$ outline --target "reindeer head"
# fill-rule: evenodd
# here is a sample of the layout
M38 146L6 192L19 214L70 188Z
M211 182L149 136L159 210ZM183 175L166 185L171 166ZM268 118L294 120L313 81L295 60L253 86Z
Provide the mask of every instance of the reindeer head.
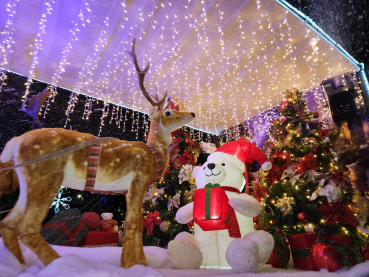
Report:
M165 100L167 96L167 91L164 96L160 101L158 95L155 97L151 96L146 90L144 84L144 78L149 68L149 62L145 69L141 70L138 65L137 58L135 52L135 38L132 45L132 51L127 51L127 53L131 55L139 78L139 82L140 88L143 94L153 107L150 112L149 115L151 119L158 122L162 127L168 131L172 131L177 129L182 126L192 121L195 116L195 113L186 112L182 112L173 110L170 106L171 102L170 98L167 99L167 105L163 108Z

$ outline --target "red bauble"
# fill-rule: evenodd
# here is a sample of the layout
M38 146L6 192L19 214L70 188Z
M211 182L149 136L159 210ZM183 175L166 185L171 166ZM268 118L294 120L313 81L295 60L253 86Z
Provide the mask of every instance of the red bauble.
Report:
M313 245L310 249L310 258L312 259L315 269L318 271L323 268L324 269L328 269L330 272L335 271L341 268L342 263L341 262L340 256L336 249L332 246L326 243L318 243Z
M273 220L272 222L275 226L278 222L277 220Z
M100 217L99 215L93 212L86 212L88 213L84 213L82 216L83 221L85 222L90 232L91 231L96 231L99 227L101 222Z
M306 213L302 212L300 212L297 217L298 217L298 220L303 223L306 223L308 221L308 217Z
M258 217L256 216L254 217L253 218L253 223L258 223Z
M282 232L279 228L275 231L279 234L283 233Z

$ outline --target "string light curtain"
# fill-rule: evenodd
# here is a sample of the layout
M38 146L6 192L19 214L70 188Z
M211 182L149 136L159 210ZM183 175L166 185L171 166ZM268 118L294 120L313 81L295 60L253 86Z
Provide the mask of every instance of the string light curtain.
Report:
M134 118L139 118L140 112L149 113L150 105L140 92L136 73L131 60L125 51L130 50L132 41L136 37L136 54L141 67L150 62L150 67L145 83L151 93L168 91L171 95L183 100L188 109L196 114L196 119L189 125L205 132L217 134L245 122L280 103L282 91L287 88L297 87L301 90L310 91L319 86L322 80L345 73L360 70L342 54L274 0L138 0L134 1L116 0L29 0L0 0L0 65L5 71L10 70L28 77L25 87L24 100L27 96L33 78L50 84L52 90L59 86L72 90L67 112L71 113L80 93L90 97L86 104L84 118L88 119L93 101L99 100L105 103L102 119L107 116L116 119L125 118L120 107L124 106L135 110ZM114 109L109 111L109 103L115 104ZM317 94L316 99L324 100Z

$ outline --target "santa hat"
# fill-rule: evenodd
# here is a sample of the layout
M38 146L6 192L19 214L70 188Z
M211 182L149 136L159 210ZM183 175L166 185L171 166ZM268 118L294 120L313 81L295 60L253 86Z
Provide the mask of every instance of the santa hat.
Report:
M265 154L253 143L248 141L241 137L240 141L233 141L223 145L218 148L215 152L211 154L210 159L214 159L221 158L226 160L234 164L240 168L242 172L245 172L245 164L251 163L255 160L259 162L262 166L262 169L267 170L271 169L272 166Z

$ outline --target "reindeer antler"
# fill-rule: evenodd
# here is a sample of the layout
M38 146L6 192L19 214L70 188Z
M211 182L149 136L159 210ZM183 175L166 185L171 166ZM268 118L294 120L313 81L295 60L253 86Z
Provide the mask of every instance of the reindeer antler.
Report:
M132 51L126 51L133 59L134 64L137 72L138 73L139 81L140 88L142 92L146 98L151 104L153 106L158 106L160 110L160 108L161 106L165 100L167 95L167 91L163 99L159 101L159 98L157 101L159 102L154 102L146 90L144 84L144 79L146 73L147 73L150 64L148 63L146 67L143 71L139 68L136 55L135 52L135 38L133 41L132 47Z
M41 107L49 96L53 94L52 93L48 91L48 87L47 87L41 92L40 92L36 95L29 98L27 108L25 107L25 103L26 101L23 102L22 107L19 111L20 111L24 112L33 118L34 122L41 128L42 128L44 124L39 121L39 113L41 109Z

